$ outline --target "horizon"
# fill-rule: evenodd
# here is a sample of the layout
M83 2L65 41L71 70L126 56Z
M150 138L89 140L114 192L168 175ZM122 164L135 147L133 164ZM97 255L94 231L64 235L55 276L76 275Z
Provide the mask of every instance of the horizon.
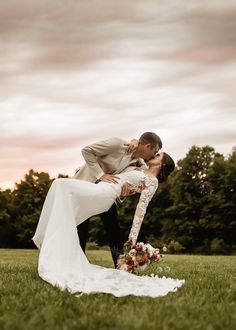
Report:
M15 186L18 182L18 184L23 180L24 180L25 175L29 173L30 170L32 170L35 172L43 172L48 173L51 179L54 178L58 177L58 175L68 175L70 178L75 172L71 174L67 173L57 172L59 173L53 173L53 174L46 170L38 170L31 168L29 168L23 176L16 182L10 181L12 182L5 182L5 186L1 185L3 186L0 185L0 190L4 191L8 189L10 189L12 192L15 188ZM233 150L236 146L233 146L231 150L231 152L226 155L225 155L221 153L224 157L224 159L226 159L232 154ZM175 160L175 165L177 165L177 162L186 157L186 156L188 152L193 146L192 146L183 157L177 160ZM198 146L194 145L197 147L205 147L203 146ZM216 149L215 152L218 152ZM81 166L83 165L82 163ZM79 165L78 168L80 167Z

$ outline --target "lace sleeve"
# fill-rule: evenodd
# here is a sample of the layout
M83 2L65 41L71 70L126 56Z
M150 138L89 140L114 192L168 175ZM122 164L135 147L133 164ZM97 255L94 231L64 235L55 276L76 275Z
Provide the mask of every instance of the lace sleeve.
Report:
M143 219L145 215L147 207L153 196L158 186L158 182L156 178L152 176L146 175L145 176L145 186L141 193L140 197L134 216L133 222L129 236L129 239L132 239L137 240L137 239Z

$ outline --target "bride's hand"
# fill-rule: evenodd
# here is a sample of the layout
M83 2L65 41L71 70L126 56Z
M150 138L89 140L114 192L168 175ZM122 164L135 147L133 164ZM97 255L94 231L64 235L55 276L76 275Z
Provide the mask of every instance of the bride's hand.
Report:
M134 247L136 244L136 240L134 239L130 239L131 243L132 243L132 247Z
M123 145L126 147L126 152L128 153L132 153L136 151L138 147L139 141L135 139L132 139L130 143L126 144Z

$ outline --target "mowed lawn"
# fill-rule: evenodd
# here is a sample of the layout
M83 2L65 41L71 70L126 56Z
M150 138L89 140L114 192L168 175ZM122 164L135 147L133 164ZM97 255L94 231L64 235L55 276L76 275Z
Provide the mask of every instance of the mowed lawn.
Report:
M46 283L37 276L37 264L38 250L16 250L0 249L0 330L26 329L89 329L140 329L144 330L153 329L182 329L202 329L211 330L216 329L225 330L236 329L236 314L235 295L236 256L213 256L165 255L165 261L161 264L171 267L169 276L186 280L186 284L175 293L169 293L166 297L154 298L138 297L130 296L119 298L106 294L82 295L78 298L67 292L62 292L58 289ZM88 255L91 262L104 266L113 267L109 251L88 251Z

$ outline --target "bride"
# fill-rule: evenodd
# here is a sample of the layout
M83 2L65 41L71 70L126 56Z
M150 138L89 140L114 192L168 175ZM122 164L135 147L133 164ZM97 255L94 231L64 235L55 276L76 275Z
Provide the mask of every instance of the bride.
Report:
M119 179L118 184L103 182L96 184L89 182L75 179L59 178L55 179L50 188L45 201L33 240L35 244L40 250L38 266L38 271L41 278L62 290L67 290L72 293L110 293L117 297L129 295L157 297L166 295L169 291L175 291L183 284L185 280L144 276L139 276L116 269L112 269L90 264L81 248L78 238L76 227L90 217L108 210L121 193L121 188L124 183L129 183L137 193L141 195L134 216L129 238L135 244L148 205L158 186L158 182L164 182L174 169L174 162L168 154L162 152L148 162L148 167L136 168L130 166L121 173L116 175Z

